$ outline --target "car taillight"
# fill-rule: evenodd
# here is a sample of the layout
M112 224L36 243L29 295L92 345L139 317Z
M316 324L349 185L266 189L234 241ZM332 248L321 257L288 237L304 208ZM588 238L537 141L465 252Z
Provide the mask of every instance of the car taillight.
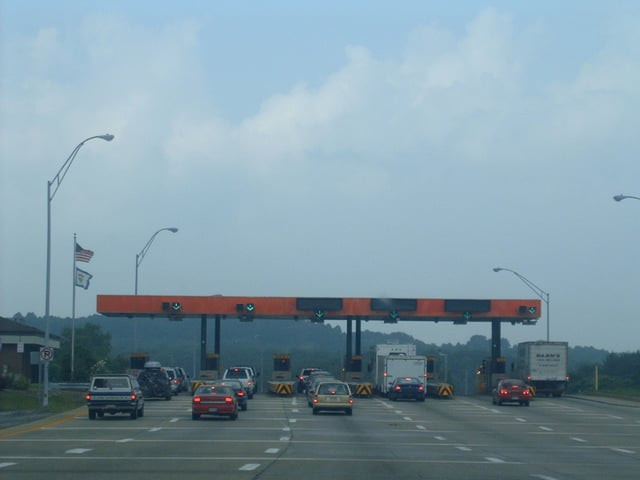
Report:
M395 386L394 390L399 391L401 390L401 387L398 385L399 386Z
M349 398L349 404L353 404L353 399L351 398Z
M252 381L248 381L248 385L250 386L254 383Z
M234 400L233 397L225 397L225 403L233 403Z
M529 389L524 389L522 393L525 395L530 395L530 393L531 393Z
M176 378L175 380L174 378L173 383L177 385L179 382Z
M314 403L318 403L318 399L317 394L315 397L314 395L313 402Z
M238 391L237 394L237 396L241 397L245 395L244 391Z
M499 393L502 395L507 395L509 393L508 390L504 389L501 389Z
M135 401L137 399L137 395L134 393L132 393L130 397L132 401Z
M420 391L423 391L424 389L424 388L422 385L418 387L419 392Z
M85 397L87 401L91 400L91 394L89 393L88 392L85 396Z
M192 402L195 403L200 403L201 401L201 397L193 397Z

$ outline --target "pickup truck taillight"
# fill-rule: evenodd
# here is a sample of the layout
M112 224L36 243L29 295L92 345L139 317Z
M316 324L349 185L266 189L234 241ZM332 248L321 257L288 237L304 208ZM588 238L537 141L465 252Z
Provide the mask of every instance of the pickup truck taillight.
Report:
M132 393L130 397L132 401L135 401L137 399L137 395L136 393Z

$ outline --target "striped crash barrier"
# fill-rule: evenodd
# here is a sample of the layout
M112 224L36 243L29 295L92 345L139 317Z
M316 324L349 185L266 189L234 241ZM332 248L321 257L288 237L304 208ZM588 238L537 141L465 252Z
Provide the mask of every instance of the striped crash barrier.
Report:
M349 387L353 395L357 397L368 397L372 396L373 392L373 385L368 383L362 383L358 384L349 384Z
M291 381L285 382L269 382L269 388L270 392L277 395L281 395L285 396L293 394L295 382Z
M451 384L443 383L427 383L427 395L431 397L442 398L452 398L454 394L454 388Z

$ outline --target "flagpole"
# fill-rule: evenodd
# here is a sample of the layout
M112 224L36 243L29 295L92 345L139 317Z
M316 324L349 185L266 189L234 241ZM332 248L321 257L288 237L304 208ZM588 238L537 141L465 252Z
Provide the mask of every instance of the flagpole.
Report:
M72 298L72 325L71 348L71 366L70 381L73 382L74 378L75 342L75 315L76 293L76 278L77 274L76 267L76 247L77 243L76 239L76 235L74 232L73 253L73 267L72 290L73 291Z

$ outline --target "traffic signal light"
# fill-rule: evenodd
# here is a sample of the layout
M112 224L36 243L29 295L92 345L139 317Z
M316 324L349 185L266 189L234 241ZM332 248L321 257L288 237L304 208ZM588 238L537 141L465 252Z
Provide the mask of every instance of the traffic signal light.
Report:
M236 312L239 314L238 317L241 321L249 321L249 322L253 320L256 308L254 303L249 303L245 304L238 303L236 306Z
M398 323L399 317L399 312L395 310L390 310L388 316L389 317L384 320L384 323Z
M522 315L533 315L537 314L537 308L536 306L532 306L520 305L518 308L518 313Z

